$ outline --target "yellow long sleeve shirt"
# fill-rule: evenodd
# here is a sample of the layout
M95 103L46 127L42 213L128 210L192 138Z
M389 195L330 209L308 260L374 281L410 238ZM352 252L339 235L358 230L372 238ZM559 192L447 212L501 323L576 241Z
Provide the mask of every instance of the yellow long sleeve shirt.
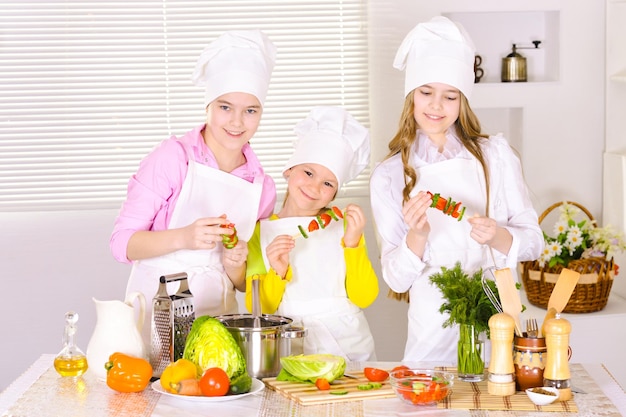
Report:
M290 266L284 279L271 268L267 271L264 263L260 241L260 223L257 222L254 232L248 243L248 248L246 288L246 306L248 311L252 311L252 277L257 275L260 282L259 289L262 314L274 314L279 306L286 288L292 277L292 270ZM367 249L364 237L362 236L356 248L348 248L342 245L344 249L344 259L346 263L346 276L345 283L347 296L354 304L361 308L366 308L374 302L379 292L378 279L367 254ZM271 215L270 220L278 219L277 215Z

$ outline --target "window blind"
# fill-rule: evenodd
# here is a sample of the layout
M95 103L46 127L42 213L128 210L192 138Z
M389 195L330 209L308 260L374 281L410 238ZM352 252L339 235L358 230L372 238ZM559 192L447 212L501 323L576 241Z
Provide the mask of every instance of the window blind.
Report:
M69 210L117 208L125 198L128 179L136 170L140 161L156 144L172 135L180 135L204 122L203 91L192 84L190 78L197 58L206 45L229 29L262 29L278 47L277 60L259 130L251 143L267 172L275 178L280 196L286 188L281 171L293 148L293 128L315 105L336 105L345 107L358 120L368 127L368 63L365 1L361 0L274 1L200 0L138 0L116 1L86 0L3 0L0 6L0 211ZM343 188L341 196L361 196L367 194L369 170Z

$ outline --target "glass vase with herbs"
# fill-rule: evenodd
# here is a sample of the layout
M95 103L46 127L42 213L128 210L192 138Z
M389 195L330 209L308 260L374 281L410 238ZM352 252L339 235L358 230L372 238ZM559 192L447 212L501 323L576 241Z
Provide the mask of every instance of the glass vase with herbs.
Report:
M498 312L489 299L483 288L483 269L479 270L470 275L462 269L461 265L458 261L453 268L442 267L440 273L436 273L430 276L430 281L439 288L445 301L439 308L439 313L447 313L448 317L442 327L459 326L458 356L457 371L460 380L468 382L477 382L482 380L484 376L485 360L484 340L480 340L482 335L489 337L489 318ZM489 285L494 294L498 295L495 282L491 280L486 280L484 285Z

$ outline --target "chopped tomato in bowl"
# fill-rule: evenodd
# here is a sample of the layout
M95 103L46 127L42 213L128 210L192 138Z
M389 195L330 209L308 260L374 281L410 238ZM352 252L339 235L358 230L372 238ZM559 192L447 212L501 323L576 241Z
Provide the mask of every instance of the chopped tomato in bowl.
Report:
M453 384L454 375L449 372L440 371L429 369L397 369L390 372L390 380L392 388L398 397L405 402L410 404L423 406L426 405L433 405L446 398L451 392Z

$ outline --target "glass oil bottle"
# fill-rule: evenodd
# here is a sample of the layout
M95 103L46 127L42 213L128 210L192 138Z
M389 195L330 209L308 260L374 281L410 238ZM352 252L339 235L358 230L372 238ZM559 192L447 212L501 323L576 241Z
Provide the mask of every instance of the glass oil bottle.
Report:
M63 348L59 354L54 358L54 368L61 376L68 377L76 377L80 376L86 372L88 368L87 358L83 352L78 347L75 343L74 337L76 333L76 324L78 320L78 314L72 311L65 313L65 327L63 339Z

